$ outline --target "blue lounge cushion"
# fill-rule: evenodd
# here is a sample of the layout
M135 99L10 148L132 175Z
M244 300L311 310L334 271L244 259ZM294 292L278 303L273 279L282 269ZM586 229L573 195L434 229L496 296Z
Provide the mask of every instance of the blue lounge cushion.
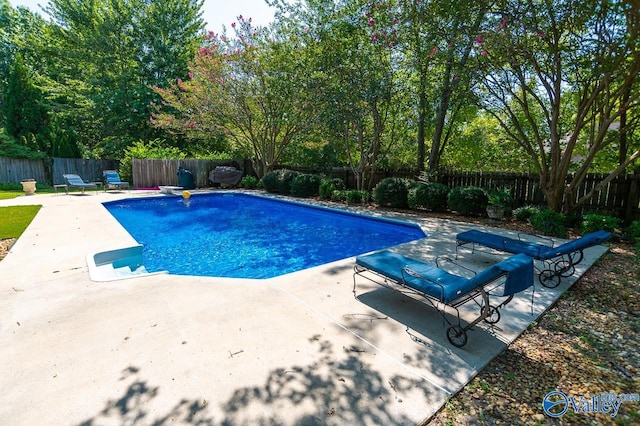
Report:
M525 241L500 235L474 230L469 230L457 235L457 241L464 243L476 243L487 247L506 252L516 254L522 253L539 260L548 260L560 256L576 252L592 246L598 245L606 241L612 234L603 230L594 232L556 247L552 247L544 244L530 241Z
M68 185L74 187L79 187L83 188L87 187L91 187L95 188L97 186L93 183L88 183L84 182L81 177L75 174L64 174L63 177Z
M121 179L119 175L116 171L112 170L108 170L103 172L104 177L108 185L127 185L128 187L128 182L121 181Z
M533 264L531 258L525 255L517 255L489 267L471 278L467 278L450 273L440 268L386 250L383 251L356 257L356 264L432 297L443 303L448 304L475 289L491 282L506 273L507 279L504 292L505 296L521 291L533 285Z

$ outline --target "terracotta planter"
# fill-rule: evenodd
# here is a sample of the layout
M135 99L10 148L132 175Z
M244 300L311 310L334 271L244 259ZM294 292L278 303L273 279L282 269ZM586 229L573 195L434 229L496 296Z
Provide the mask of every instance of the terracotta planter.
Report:
M33 179L26 179L22 181L21 182L22 186L25 193L25 195L34 195L36 191L36 181Z

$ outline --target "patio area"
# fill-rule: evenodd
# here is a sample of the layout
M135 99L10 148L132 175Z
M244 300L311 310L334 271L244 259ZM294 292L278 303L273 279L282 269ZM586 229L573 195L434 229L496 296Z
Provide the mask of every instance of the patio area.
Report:
M4 403L0 411L0 424L31 425L46 419L49 424L352 424L418 424L433 414L542 313L606 250L603 246L588 249L575 275L553 290L536 286L535 294L523 291L502 312L502 320L494 326L484 324L470 331L468 344L461 349L450 345L445 336L446 326L438 312L419 302L359 279L356 299L352 292L353 257L269 280L228 279L162 275L99 283L90 281L85 258L88 253L120 248L136 243L100 203L143 193L106 193L101 191L84 196L44 194L0 201L0 205L43 204L43 208L0 265L0 377ZM398 252L433 264L436 256L455 256L455 235L472 228L469 224L373 210L377 214L418 223L430 237L392 248ZM477 271L498 260L497 256L462 250L461 262ZM507 231L485 228L498 234Z

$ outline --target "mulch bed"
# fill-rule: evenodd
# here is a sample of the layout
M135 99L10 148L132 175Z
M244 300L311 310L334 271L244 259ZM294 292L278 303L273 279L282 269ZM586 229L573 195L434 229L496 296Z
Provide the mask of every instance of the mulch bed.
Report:
M568 396L589 398L606 393L623 394L640 394L640 296L640 258L629 242L609 241L610 251L601 258L535 323L479 373L469 384L447 402L443 408L423 424L432 425L560 424L565 425L605 424L640 424L640 402L623 402L615 418L612 414L575 413L571 408L562 416L555 419L545 415L542 406L543 397L551 391L559 391ZM534 232L527 223L512 221L506 221L494 226L528 232ZM448 215L437 215L442 218L488 225L485 219L470 218Z
M2 260L7 254L12 243L16 241L16 239L0 239L0 260Z

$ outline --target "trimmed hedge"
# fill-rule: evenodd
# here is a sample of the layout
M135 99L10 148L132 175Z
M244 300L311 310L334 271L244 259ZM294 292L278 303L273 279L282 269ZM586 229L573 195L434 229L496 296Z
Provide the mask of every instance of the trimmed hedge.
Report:
M447 203L449 210L464 215L485 214L488 203L488 198L485 192L481 187L469 186L464 187L460 186L451 189L448 194Z
M327 200L332 198L333 192L337 190L341 190L345 189L345 185L343 180L339 178L326 178L321 181L319 188L319 195L321 199Z
M562 238L566 237L566 230L565 223L566 219L563 214L550 210L544 210L533 215L529 220L533 228L545 235L553 236Z
M625 230L625 236L633 242L636 243L640 243L640 221L633 221Z
M512 212L515 218L520 221L527 221L536 213L540 212L540 208L533 206L528 205L516 209Z
M241 186L246 189L255 189L258 187L260 180L254 176L248 175L243 178L241 182Z
M373 198L376 204L395 208L408 208L408 187L411 186L411 181L407 179L390 177L384 179L378 183L373 192Z
M295 197L316 197L319 193L319 189L321 182L321 176L314 174L299 174L292 179L290 186L290 194Z
M347 195L348 191L346 190L334 190L331 195L331 200L335 202L341 202L346 203L347 199Z
M346 202L349 204L367 204L370 198L370 193L365 190L347 190L346 193Z
M604 215L592 214L588 214L583 216L580 228L583 234L594 232L600 230L604 230L609 232L613 232L621 226L621 220L615 217Z
M408 191L408 206L413 209L418 208L422 208L434 211L444 211L447 207L447 197L450 189L445 185L438 183L420 183Z
M284 169L280 169L267 173L262 179L263 187L267 192L278 193L286 195L290 194L291 183L296 176L300 175L300 173L295 171Z

